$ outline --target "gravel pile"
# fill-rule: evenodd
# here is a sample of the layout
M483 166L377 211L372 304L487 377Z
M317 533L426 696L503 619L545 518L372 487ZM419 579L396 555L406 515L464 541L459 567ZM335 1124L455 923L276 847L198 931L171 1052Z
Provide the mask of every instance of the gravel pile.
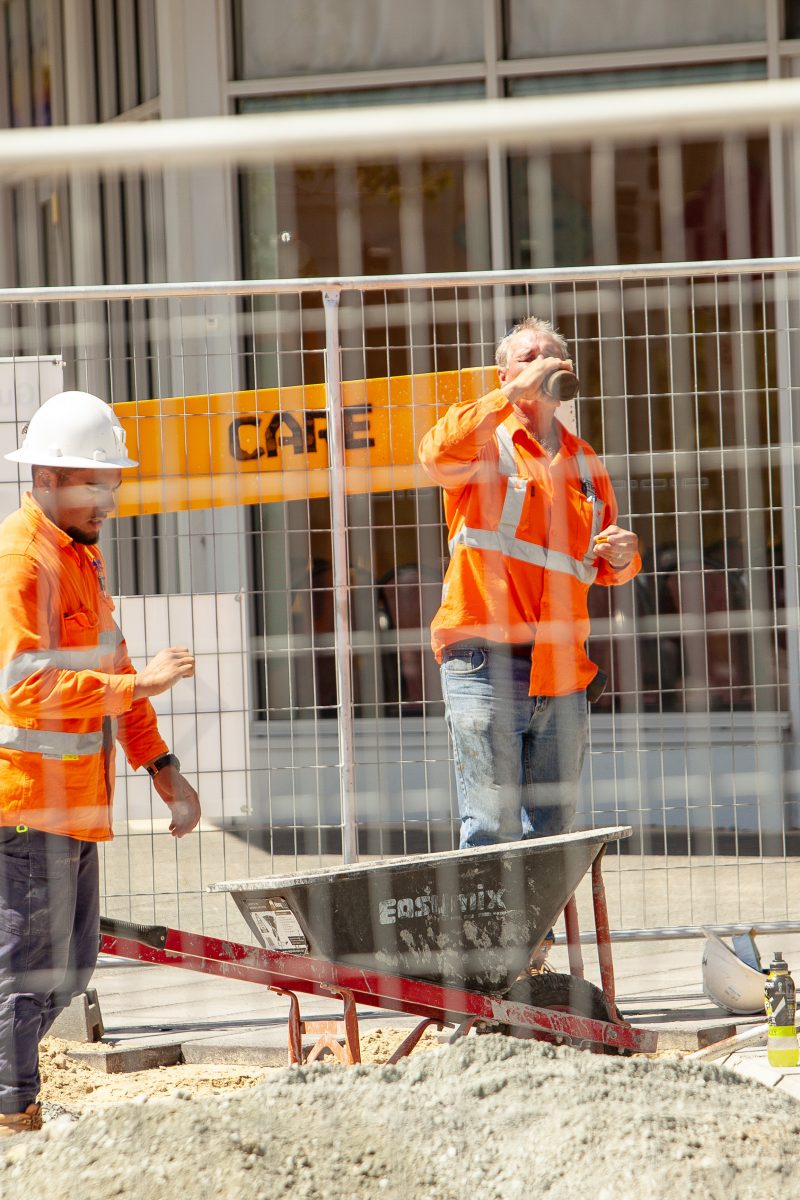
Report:
M495 1036L478 1036L406 1060L396 1067L324 1065L275 1072L274 1078L252 1090L195 1098L186 1090L84 1116L55 1118L41 1134L7 1141L0 1148L0 1195L5 1200L26 1200L45 1194L48 1200L106 1200L119 1195L141 1200L272 1200L280 1196L326 1200L530 1200L531 1196L563 1200L742 1200L795 1198L798 1180L792 1181L800 1131L800 1106L793 1099L716 1067L677 1060L620 1059Z

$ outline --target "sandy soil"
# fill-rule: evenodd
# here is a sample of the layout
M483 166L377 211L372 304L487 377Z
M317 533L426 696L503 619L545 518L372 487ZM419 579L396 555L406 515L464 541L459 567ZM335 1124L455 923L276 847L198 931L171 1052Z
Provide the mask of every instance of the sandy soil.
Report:
M216 1095L254 1087L273 1077L278 1068L229 1065L175 1065L137 1072L108 1074L103 1067L69 1055L71 1050L80 1050L82 1056L93 1053L101 1056L103 1047L46 1038L40 1048L40 1066L42 1078L41 1100L48 1106L52 1105L76 1114L82 1114L138 1099L170 1096L183 1091L187 1096ZM361 1037L362 1061L367 1064L383 1065L408 1034L408 1029L387 1028L372 1030ZM434 1033L428 1029L413 1053L418 1054L439 1044ZM331 1055L325 1062L335 1062Z

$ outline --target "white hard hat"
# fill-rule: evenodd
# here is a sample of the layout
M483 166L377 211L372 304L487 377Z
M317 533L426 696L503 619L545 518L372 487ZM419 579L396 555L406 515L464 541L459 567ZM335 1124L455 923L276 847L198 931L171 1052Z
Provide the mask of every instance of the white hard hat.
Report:
M139 465L126 454L124 429L110 406L97 396L81 391L68 391L53 395L35 413L29 422L21 448L4 456L9 460L37 465L64 468L124 468Z
M703 993L720 1007L734 1014L747 1015L766 1011L764 990L766 976L741 960L725 942L709 929L704 929L706 939L702 961Z

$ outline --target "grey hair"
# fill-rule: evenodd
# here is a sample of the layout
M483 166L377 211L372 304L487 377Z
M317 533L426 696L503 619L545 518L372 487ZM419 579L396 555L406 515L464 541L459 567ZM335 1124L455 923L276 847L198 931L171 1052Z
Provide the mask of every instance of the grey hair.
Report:
M529 315L515 325L497 344L495 355L496 366L501 369L505 369L508 364L508 355L510 342L518 334L522 332L531 331L551 339L559 346L565 357L569 356L568 344L565 338L554 327L550 321Z

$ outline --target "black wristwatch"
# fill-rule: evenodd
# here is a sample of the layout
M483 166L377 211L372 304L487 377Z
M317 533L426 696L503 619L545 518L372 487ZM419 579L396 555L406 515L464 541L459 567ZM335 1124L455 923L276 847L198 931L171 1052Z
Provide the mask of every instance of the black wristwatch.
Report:
M168 766L173 766L175 769L180 770L180 761L173 753L167 753L157 758L148 764L144 764L147 772L153 777L161 770Z

